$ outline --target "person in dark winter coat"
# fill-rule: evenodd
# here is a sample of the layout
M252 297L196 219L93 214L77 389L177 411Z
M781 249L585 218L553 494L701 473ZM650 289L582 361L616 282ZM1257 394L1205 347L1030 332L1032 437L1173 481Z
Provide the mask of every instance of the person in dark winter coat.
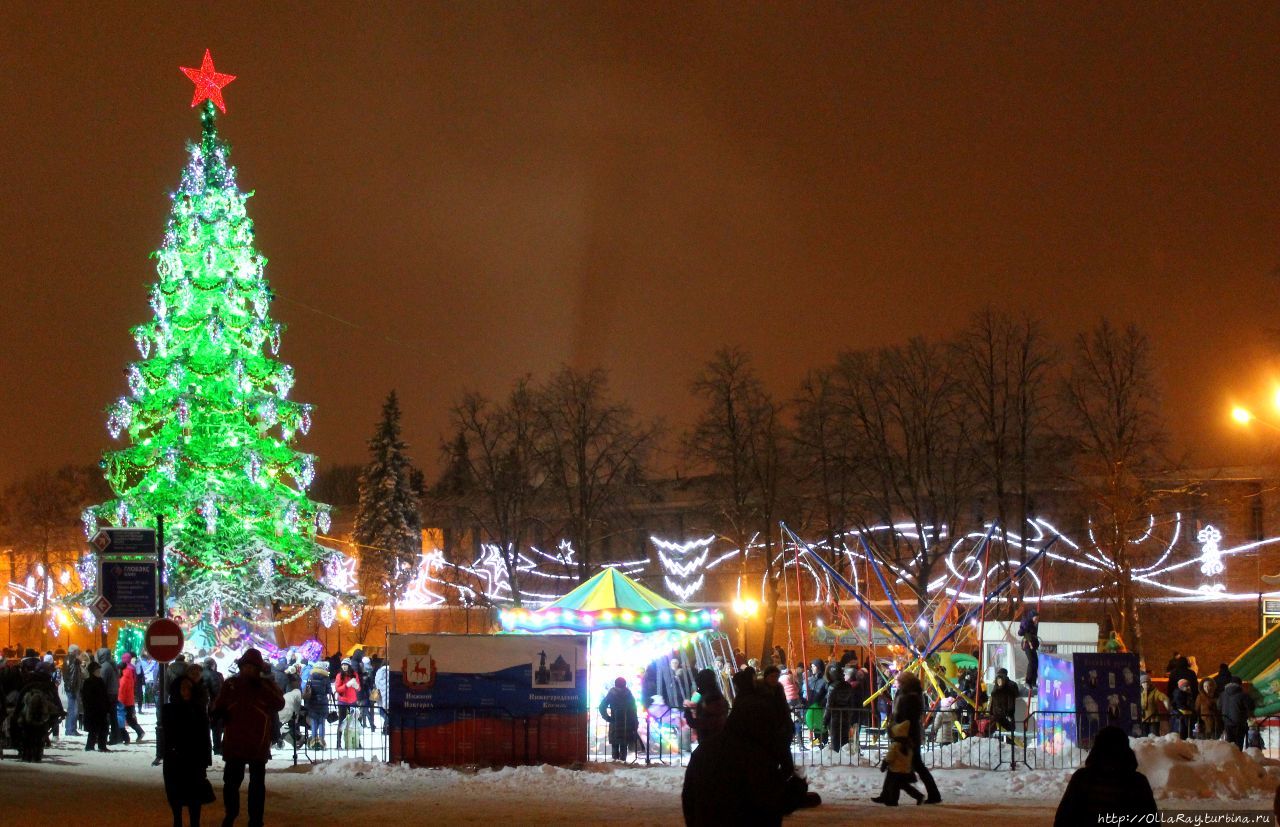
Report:
M1016 685L1010 680L1006 669L1002 668L997 671L997 676L990 694L990 705L989 710L995 725L1008 732L1013 732L1015 728L1014 718L1019 691Z
M695 731L699 745L720 734L723 730L729 711L729 705L721 689L718 677L713 669L702 669L695 675L695 684L697 691L696 701L686 702L684 712L685 721Z
M223 723L220 718L211 715L213 705L221 691L224 681L223 675L218 671L216 661L211 657L205 659L198 685L193 682L192 690L196 701L205 703L206 715L209 722L212 736L212 749L214 754L221 754L221 748L223 729Z
M79 712L78 700L84 679L80 658L81 651L78 645L72 644L68 646L67 654L62 667L60 676L66 699L66 718L64 730L64 737L79 737L81 733L77 729L77 723Z
M1219 706L1222 716L1225 736L1225 740L1234 743L1239 749L1243 750L1248 727L1248 722L1255 708L1255 701L1244 689L1240 678L1233 676L1226 685L1219 699Z
M1213 679L1215 686L1215 695L1221 696L1222 691L1233 676L1227 663L1220 663L1219 670Z
M88 674L83 683L80 694L80 704L87 736L85 751L92 751L95 747L102 752L108 752L109 719L115 714L104 682L100 676L101 664L96 660L90 662L87 668Z
M626 761L628 748L634 739L638 739L638 718L635 707L635 700L624 677L618 677L601 702L599 709L601 715L608 724L608 739L610 744L613 760Z
M324 662L320 661L312 665L309 678L302 690L303 706L310 732L309 746L313 749L325 750L325 726L329 709L329 675Z
M919 677L913 672L903 671L897 676L898 694L894 703L893 720L895 724L909 722L908 736L912 747L912 768L924 784L927 795L924 803L931 804L941 803L942 799L935 780L922 759L923 730L922 723L924 712L923 692Z
M1089 824L1101 824L1103 815L1155 816L1157 807L1148 779L1138 770L1138 762L1125 733L1119 727L1107 726L1098 731L1084 767L1074 772L1058 806L1054 823L1055 827L1076 827Z
M173 827L182 827L182 809L188 810L191 827L199 827L202 805L213 802L209 795L212 791L206 776L206 769L212 765L212 759L207 712L200 704L193 682L188 676L181 676L170 686L166 703L161 712L161 719L164 730L163 774L166 796L173 814Z
M1185 740L1190 738L1192 726L1195 716L1196 699L1188 679L1182 677L1170 694L1172 730Z
M1174 667L1174 671L1169 673L1169 690L1178 685L1178 681L1187 681L1192 689L1192 695L1196 695L1199 690L1199 679L1192 667L1192 663L1186 657L1180 657Z
M838 752L849 742L849 730L854 718L856 707L855 688L844 679L840 667L834 665L827 668L826 678L828 687L823 721L831 748Z
M687 827L718 827L725 824L779 826L785 809L786 781L794 772L789 751L779 751L772 701L755 687L755 670L748 667L732 677L735 700L722 734L701 745L690 758L682 792L682 806Z
M1029 689L1029 694L1036 694L1038 679L1038 653L1040 646L1040 640L1038 632L1039 618L1039 611L1034 608L1029 608L1025 613L1018 630L1018 634L1022 639L1021 647L1027 658L1028 663L1026 677L1026 683Z
M774 721L775 735L784 750L789 753L794 733L794 727L791 709L780 681L781 671L777 664L771 664L763 670L763 679L758 691L763 692L770 702Z
M226 680L213 706L213 714L225 720L222 750L224 761L224 827L230 827L237 818L240 808L239 792L247 765L249 772L248 806L250 827L262 827L265 802L265 764L269 760L273 723L284 704L283 696L276 684L265 674L267 668L259 650L250 647L238 661L239 673Z
M42 760L46 737L63 715L63 710L52 677L54 669L53 663L38 663L18 696L15 706L9 714L9 731L18 748L20 761L38 763Z
M109 701L110 714L109 719L110 734L108 742L113 745L123 742L121 723L116 711L118 698L119 672L109 649L104 647L97 650L96 659L100 666L100 677L105 685Z

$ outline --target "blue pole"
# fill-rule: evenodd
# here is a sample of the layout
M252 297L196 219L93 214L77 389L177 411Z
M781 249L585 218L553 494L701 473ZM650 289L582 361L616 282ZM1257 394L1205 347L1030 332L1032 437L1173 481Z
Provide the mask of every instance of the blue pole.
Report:
M905 640L894 631L888 618L873 606L836 570L793 532L784 523L780 522L782 528L798 546L811 555L827 572L837 584L849 592L900 644L909 649L913 649L910 643Z

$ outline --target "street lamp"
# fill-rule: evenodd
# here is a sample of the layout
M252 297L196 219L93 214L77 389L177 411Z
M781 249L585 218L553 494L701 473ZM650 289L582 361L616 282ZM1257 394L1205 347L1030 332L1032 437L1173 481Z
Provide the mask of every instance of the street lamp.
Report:
M1231 416L1234 421L1241 426L1247 426L1256 422L1272 430L1280 432L1280 426L1273 422L1260 418L1252 411L1247 408L1240 406L1234 406L1231 411ZM1276 401L1280 406L1280 397Z
M758 608L758 603L754 599L746 598L735 598L732 604L732 607L736 615L740 618L741 640L742 650L745 654L748 650L747 645L747 627L748 619L756 615Z
M342 622L350 619L350 610L346 605L340 607L338 612L339 622L336 624L338 629L338 652L339 656L343 656L342 639Z

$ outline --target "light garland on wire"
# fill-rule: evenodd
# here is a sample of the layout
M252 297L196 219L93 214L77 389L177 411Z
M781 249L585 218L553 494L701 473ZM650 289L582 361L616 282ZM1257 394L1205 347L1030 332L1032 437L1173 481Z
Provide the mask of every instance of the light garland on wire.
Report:
M564 609L547 609L531 611L522 609L500 611L500 622L505 630L538 631L561 630L573 632L589 632L607 629L620 629L643 632L668 630L697 631L715 628L724 617L719 610L676 611L662 610L655 612L634 612L627 610L605 610L586 612Z
M664 583L671 594L681 601L688 601L701 589L705 581L704 570L708 560L710 549L716 538L711 536L682 543L675 543L655 537L649 537L658 553L659 561L664 571Z

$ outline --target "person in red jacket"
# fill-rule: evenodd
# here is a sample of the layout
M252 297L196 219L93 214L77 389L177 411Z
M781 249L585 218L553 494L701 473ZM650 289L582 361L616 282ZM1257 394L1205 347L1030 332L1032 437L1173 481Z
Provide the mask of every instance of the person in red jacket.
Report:
M138 722L136 712L137 673L131 652L122 654L117 699L117 720L124 744L130 743L128 727L134 731L137 741L141 742L145 734Z
M341 662L341 668L334 681L334 694L336 698L339 712L339 729L352 708L357 704L359 691L361 686L359 674L354 671L352 662L350 658L344 658Z
M265 765L271 755L270 751L277 714L284 706L283 694L267 672L263 657L257 649L250 647L238 661L239 672L226 680L213 705L212 714L220 717L224 722L222 753L224 761L224 827L233 825L240 812L240 790L247 764L249 772L248 805L250 827L262 827L265 807Z

